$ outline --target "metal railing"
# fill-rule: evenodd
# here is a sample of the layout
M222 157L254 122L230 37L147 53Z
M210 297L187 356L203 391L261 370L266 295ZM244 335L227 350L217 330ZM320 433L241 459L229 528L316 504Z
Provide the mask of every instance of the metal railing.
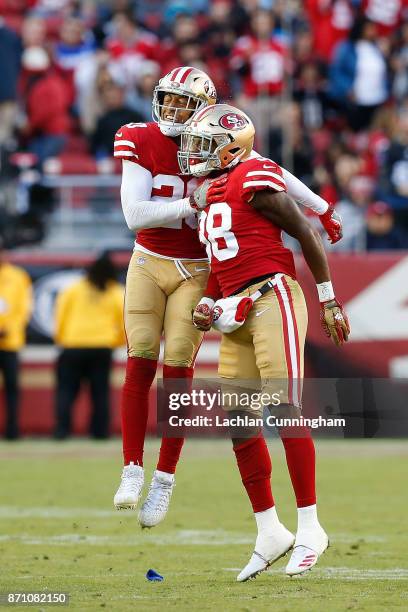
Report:
M117 175L99 175L49 175L42 178L41 185L54 190L54 208L47 221L46 237L42 245L45 249L60 250L84 249L96 251L107 248L130 248L133 238L126 225L121 208L120 197L120 187L121 177Z

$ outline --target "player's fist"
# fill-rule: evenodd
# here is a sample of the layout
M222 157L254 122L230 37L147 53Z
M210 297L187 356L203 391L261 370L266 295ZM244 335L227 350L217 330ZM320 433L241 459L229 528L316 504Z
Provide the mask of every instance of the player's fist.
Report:
M212 325L214 316L213 307L214 301L206 298L203 298L195 308L192 312L192 319L194 326L202 331L209 331Z
M190 197L190 206L195 209L201 210L212 203L224 201L227 179L227 174L220 177L215 179L206 179L198 186Z
M335 299L335 298L329 301L321 303L321 310L320 317L323 328L327 336L332 339L336 346L340 346L345 342L347 342L350 331L350 327L348 318L341 304Z
M319 216L319 218L329 237L329 241L333 244L337 242L341 239L343 235L342 220L340 215L334 210L333 206L329 206L328 210L324 214Z

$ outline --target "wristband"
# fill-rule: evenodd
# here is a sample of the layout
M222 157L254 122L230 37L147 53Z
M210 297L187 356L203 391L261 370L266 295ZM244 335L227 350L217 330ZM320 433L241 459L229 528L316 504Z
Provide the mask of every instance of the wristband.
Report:
M210 309L212 309L216 301L209 297L203 297L200 301L198 305L202 305L203 304L209 306Z
M333 286L331 281L326 281L328 282L323 282L316 285L320 302L322 303L334 299L335 295L334 294Z

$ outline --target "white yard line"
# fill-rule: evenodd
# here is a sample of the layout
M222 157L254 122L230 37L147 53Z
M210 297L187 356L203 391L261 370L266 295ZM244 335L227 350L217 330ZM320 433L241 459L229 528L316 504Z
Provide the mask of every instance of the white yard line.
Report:
M314 567L311 573L308 573L293 580L302 579L308 576L312 575L317 578L330 579L335 578L347 580L403 580L408 579L408 568L376 569L362 568L332 567ZM283 568L275 568L267 570L268 574L277 575L282 575ZM229 567L221 569L228 572L240 572L242 568L233 568Z
M26 534L9 535L9 534L0 535L0 541L5 542L12 541L30 545L63 545L83 544L95 546L135 546L147 544L152 544L160 546L177 545L215 546L232 545L254 545L254 533L231 532L219 529L217 530L181 530L169 533L142 533L130 536L126 535L99 535L75 533L69 533L47 536L41 536ZM385 542L389 539L385 536L371 535L332 534L331 539L332 543L352 543L362 541L370 543ZM116 512L104 514L104 511L92 511L87 514L85 509L74 509L81 513L77 515L86 518L92 518L109 516L113 515L119 518L120 514ZM61 518L74 518L73 514L55 514L56 509L54 507L52 517ZM48 519L51 515L44 514ZM12 514L11 518L15 518Z
M408 579L408 568L377 569L361 568L360 569L343 567L314 567L312 572L292 579L295 580L303 580L310 576L321 579L360 580L360 581L375 580L404 580ZM87 575L80 574L52 575L47 574L47 578L52 579L81 579L98 580L106 578L111 580L121 578L134 578L136 573L118 573L113 571L108 574L104 573ZM267 574L281 576L287 580L289 580L284 573L283 567L268 569ZM239 567L220 568L227 573L238 573L243 568ZM17 577L20 580L38 579L38 575L26 575ZM170 571L166 575L167 578L172 576L185 575L185 572L174 572ZM201 575L198 572L193 575Z
M15 519L24 518L56 518L58 519L83 517L84 518L101 518L119 516L118 511L113 509L112 510L92 509L85 507L74 508L62 507L36 507L28 508L8 506L0 506L0 519L5 518Z

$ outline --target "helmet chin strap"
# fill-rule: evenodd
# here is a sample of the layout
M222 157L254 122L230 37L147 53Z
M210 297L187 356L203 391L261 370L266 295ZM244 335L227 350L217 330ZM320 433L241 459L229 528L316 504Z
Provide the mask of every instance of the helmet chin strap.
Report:
M175 137L180 135L183 131L186 125L182 124L172 124L168 125L165 123L159 120L158 125L160 130L163 135L171 137Z

